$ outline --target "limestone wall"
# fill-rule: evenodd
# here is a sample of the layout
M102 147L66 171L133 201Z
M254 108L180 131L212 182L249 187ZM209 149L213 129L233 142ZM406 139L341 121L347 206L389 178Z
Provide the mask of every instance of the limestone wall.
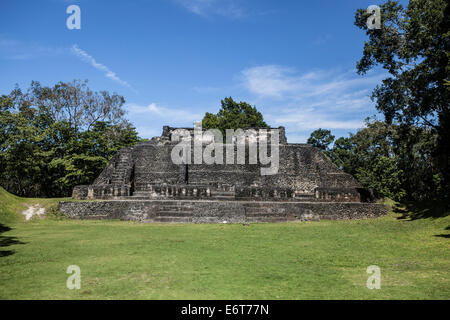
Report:
M387 213L388 209L385 205L372 203L342 202L270 202L248 201L202 201L180 200L176 201L158 200L112 200L108 201L64 201L59 203L59 208L67 217L75 219L117 219L147 222L175 222L216 223L278 222L329 219L333 220L346 219L357 219L373 217L377 217Z

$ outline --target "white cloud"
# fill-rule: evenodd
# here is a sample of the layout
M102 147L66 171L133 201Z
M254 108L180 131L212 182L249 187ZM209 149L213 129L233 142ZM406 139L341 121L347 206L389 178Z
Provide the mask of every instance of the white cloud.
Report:
M162 120L166 120L166 123L171 123L175 124L180 123L188 125L193 125L193 121L198 121L203 118L202 114L192 112L188 109L176 109L159 106L155 103L150 104L145 106L134 104L128 104L126 107L130 114L135 115L142 115L147 114Z
M81 49L75 44L71 47L71 52L80 58L84 61L90 64L95 68L100 71L104 72L106 77L124 86L134 90L132 86L130 84L123 80L118 77L115 72L111 71L109 68L102 64L97 62L94 58L85 51Z
M246 15L243 8L237 4L237 0L173 0L177 3L192 13L201 16L205 17L213 15L218 15L234 19L241 18Z
M315 46L319 46L324 44L328 42L332 37L331 34L324 34L326 35L321 35L316 38L313 42L312 44Z
M16 40L7 38L2 35L0 35L0 47L13 47L21 45L21 42Z
M282 125L293 124L299 129L305 129L310 130L319 128L334 129L357 129L363 127L363 120L335 120L329 119L326 115L320 114L316 114L313 112L307 112L300 114L288 114L280 115L276 117L270 115L268 118L272 119L275 125Z
M295 69L287 67L275 65L265 65L246 69L242 71L241 75L243 79L243 84L250 92L260 96L279 97L284 97L288 95L296 94L300 91L304 91L308 86L308 82L316 78L321 77L321 72L310 72L302 75L298 75L295 73Z
M137 131L141 137L150 138L160 135L163 125L177 126L182 127L193 127L194 121L199 121L203 118L202 114L197 113L190 111L193 109L177 109L161 106L155 103L148 104L150 105L127 104L125 107L130 117L136 125Z
M382 78L380 75L362 78L350 78L348 72L339 74L335 71L328 71L320 70L312 71L302 74L297 73L295 69L283 66L273 65L265 65L246 69L241 72L241 76L243 84L250 92L259 96L264 97L292 98L299 99L306 97L320 96L322 99L325 94L335 95L337 93L343 93L345 90L363 85L379 82Z
M4 59L11 60L28 60L37 58L42 57L51 57L59 55L67 52L67 48L56 47L44 45L37 43L29 42L25 42L9 38L4 35L0 34L0 57Z
M342 132L353 131L364 126L364 119L376 113L373 103L370 99L370 94L373 88L385 78L387 74L369 74L364 77L356 75L354 70L343 72L336 70L316 70L300 73L295 69L287 66L273 65L263 65L245 69L241 72L239 77L241 85L249 94L249 98L262 111L268 123L275 126L285 125L289 140L294 138L296 143L301 138L309 136L309 133L318 128L333 129Z
M162 131L162 128L159 129L161 130L157 130L157 129L145 126L137 126L136 129L140 137L151 139L153 137L160 136Z

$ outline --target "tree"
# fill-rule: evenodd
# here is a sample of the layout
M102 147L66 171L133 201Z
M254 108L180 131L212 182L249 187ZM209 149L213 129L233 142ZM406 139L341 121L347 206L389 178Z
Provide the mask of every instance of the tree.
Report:
M359 180L364 187L372 189L377 197L387 197L397 200L426 200L431 195L436 197L440 183L439 177L436 173L435 163L432 154L436 146L437 134L431 134L429 129L416 126L389 124L383 121L378 121L367 118L366 126L347 138L340 137L335 141L332 149L327 153L336 165Z
M319 128L311 133L310 137L308 138L307 143L312 145L318 148L323 151L329 150L328 149L329 145L334 141L335 137L336 136L332 135L330 130L323 129Z
M334 163L342 170L353 175L356 173L354 169L354 155L353 150L354 146L351 138L339 137L341 138L336 139L334 143L333 147L328 154Z
M106 165L111 158L120 148L135 144L139 139L135 130L124 117L124 98L116 94L111 95L105 91L99 93L91 91L84 82L76 81L65 83L61 82L52 87L44 87L34 80L26 93L17 87L8 95L0 96L0 184L13 193L23 196L68 196L76 184L91 183Z
M386 197L401 201L405 193L403 186L403 171L398 164L399 158L395 151L395 147L394 138L396 134L396 126L387 124L381 121L370 121L370 119L366 119L366 127L360 130L355 134L350 135L350 139L352 144L352 150L351 163L347 169L360 181L363 186L374 191L375 197Z
M402 137L407 140L423 140L423 135L428 135L427 141L437 135L435 148L431 153L434 164L434 171L429 173L429 177L435 177L434 181L439 181L438 185L432 184L433 190L429 190L426 196L433 197L438 190L447 201L450 190L450 90L449 82L450 66L450 23L448 2L444 0L410 0L409 5L406 9L396 1L388 1L380 6L381 10L381 29L368 29L366 22L369 15L364 8L357 10L355 16L355 25L366 31L369 38L364 45L363 56L357 64L358 74L364 74L375 66L380 65L389 72L390 76L374 89L371 97L376 103L377 109L383 113L388 124L396 124L404 127L403 132L411 136L420 132L421 137Z
M206 129L219 129L224 134L226 133L225 129L234 129L255 127L262 128L268 128L268 125L264 122L262 114L254 107L247 103L242 101L238 103L234 101L231 97L221 100L221 108L217 114L206 113L202 121L202 127Z

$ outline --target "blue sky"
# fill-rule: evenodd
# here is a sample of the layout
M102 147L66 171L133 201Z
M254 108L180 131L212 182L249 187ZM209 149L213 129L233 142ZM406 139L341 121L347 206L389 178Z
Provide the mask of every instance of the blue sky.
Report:
M0 94L8 94L16 84L27 89L33 79L45 85L76 79L88 79L90 87L95 90L105 90L123 95L126 100L127 117L135 125L141 137L150 138L161 133L163 125L180 126L191 126L207 112L217 112L224 96L232 96L234 100L250 102L262 112L267 123L273 126L285 125L289 142L305 142L310 133L320 127L330 129L337 136L342 136L361 128L365 118L377 113L369 98L371 90L387 75L383 70L375 70L363 76L356 75L355 62L361 57L365 34L353 25L355 9L379 3L372 1L346 1L190 0L140 0L116 1L89 0L81 1L49 0L33 1L1 0L0 8ZM66 7L76 3L81 9L81 30L69 30L66 26Z

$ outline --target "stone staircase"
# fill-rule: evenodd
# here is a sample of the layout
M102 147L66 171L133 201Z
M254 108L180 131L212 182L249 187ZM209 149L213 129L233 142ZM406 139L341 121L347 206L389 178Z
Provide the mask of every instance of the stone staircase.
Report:
M316 200L315 195L314 193L306 193L298 194L298 192L295 196L295 201L314 201Z
M160 203L156 210L156 212L152 219L145 222L174 223L189 223L193 222L195 208L189 202L183 201L165 201ZM296 220L294 215L288 213L285 209L275 205L264 202L248 202L243 205L245 212L245 221L253 223L256 222L283 222L292 220ZM204 214L201 218L205 221L211 220L211 221L216 222L214 216L209 216Z
M149 191L134 191L131 197L130 197L131 199L140 200L145 200L150 198L150 196L151 196Z
M283 222L291 220L295 220L294 216L287 213L285 209L278 206L262 202L255 202L251 203L244 203L246 222Z
M119 157L118 161L116 162L115 169L112 175L111 180L111 184L120 185L126 184L128 180L128 177L130 165L130 159L128 154L124 153L119 153L118 157Z
M153 222L170 223L174 222L177 223L185 223L192 222L193 208L187 205L183 205L177 202L172 203L164 203L160 206L159 206L153 219Z
M235 192L233 191L214 190L213 190L211 190L211 199L216 200L226 201L230 201L235 200Z

